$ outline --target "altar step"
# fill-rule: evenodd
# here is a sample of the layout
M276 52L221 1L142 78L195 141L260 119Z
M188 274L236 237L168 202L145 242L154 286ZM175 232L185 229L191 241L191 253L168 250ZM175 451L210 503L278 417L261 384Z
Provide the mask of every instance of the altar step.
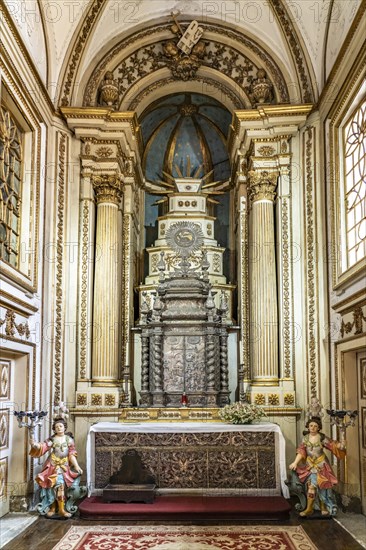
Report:
M148 504L142 503L104 503L100 497L88 497L79 506L80 518L90 520L100 520L104 519L115 520L144 520L169 521L222 520L288 520L291 507L287 500L280 496L266 497L227 497L177 496L158 496L153 503Z

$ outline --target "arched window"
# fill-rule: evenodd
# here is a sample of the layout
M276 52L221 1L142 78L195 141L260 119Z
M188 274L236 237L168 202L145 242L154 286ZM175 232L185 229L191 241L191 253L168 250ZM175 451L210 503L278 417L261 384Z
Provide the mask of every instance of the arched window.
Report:
M343 128L344 186L345 216L346 245L347 255L347 268L351 267L366 256L366 145L366 100L364 99L354 112Z
M19 266L20 211L22 188L22 147L23 133L17 124L13 116L4 106L0 106L0 258L11 264L14 268Z

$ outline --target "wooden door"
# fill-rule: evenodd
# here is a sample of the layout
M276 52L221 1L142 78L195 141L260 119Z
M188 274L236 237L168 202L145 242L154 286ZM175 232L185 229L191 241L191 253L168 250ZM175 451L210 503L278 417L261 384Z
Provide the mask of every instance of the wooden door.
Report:
M359 436L361 481L361 498L363 515L366 515L366 353L359 353L357 356L357 370L359 374Z
M0 360L0 518L9 512L9 492L8 488L9 476L9 464L12 448L11 426L13 419L11 415L12 405L11 379L12 365L12 360Z

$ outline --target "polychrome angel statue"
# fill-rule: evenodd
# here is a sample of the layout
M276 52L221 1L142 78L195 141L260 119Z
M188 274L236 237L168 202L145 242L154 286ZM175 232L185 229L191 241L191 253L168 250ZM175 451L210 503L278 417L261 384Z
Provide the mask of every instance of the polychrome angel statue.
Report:
M83 472L77 461L77 455L72 434L67 431L67 423L63 415L55 418L52 426L53 434L42 443L35 442L33 433L30 433L30 456L37 458L49 453L46 461L43 466L42 471L36 476L36 481L41 488L41 501L37 508L41 515L45 515L49 517L57 515L65 518L69 518L77 511L77 507L74 502L86 495L86 487L80 486L80 477Z
M333 454L339 459L344 459L346 452L345 441L336 441L329 438L321 432L322 428L322 420L318 417L310 417L306 423L306 429L303 433L304 436L301 443L297 449L297 454L295 460L289 466L290 470L295 471L301 483L305 484L307 496L306 508L299 515L305 517L313 514L315 503L320 510L323 516L335 515L336 511L334 496L332 489L337 483L337 479L334 474L325 453L325 449L329 450Z

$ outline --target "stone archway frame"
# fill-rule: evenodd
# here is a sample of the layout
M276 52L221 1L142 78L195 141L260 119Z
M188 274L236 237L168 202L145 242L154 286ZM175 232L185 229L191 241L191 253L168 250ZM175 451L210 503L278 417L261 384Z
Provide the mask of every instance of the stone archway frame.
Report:
M60 93L58 103L62 106L75 105L78 98L82 100L77 94L74 89L75 83L77 79L81 62L91 36L103 13L106 3L102 0L93 0L84 17L74 34L74 40L73 45L69 48L69 52L62 75L59 81L59 85ZM269 0L270 6L275 14L285 36L289 52L292 57L295 67L299 77L302 101L306 101L315 97L316 93L316 80L310 64L307 67L306 58L306 54L301 41L299 40L296 28L292 22L291 15L284 4L279 0Z
M95 106L97 102L98 90L106 71L116 71L115 78L118 74L118 67L122 64L129 67L133 65L143 78L161 69L163 65L158 66L157 58L162 47L162 43L173 38L169 24L144 29L125 39L109 51L99 63L92 73L86 86L83 101L83 106ZM233 52L252 66L250 77L255 77L258 68L264 68L273 85L276 103L287 103L293 101L299 102L299 98L290 97L285 81L290 78L288 74L284 76L278 65L262 46L235 30L218 25L202 24L205 31L203 41L210 44L211 49L222 47L228 52ZM235 80L235 66L223 59L224 68L217 67L211 70L211 79L216 80L219 74L231 69L234 74L227 77L227 82L231 82L231 87L236 93L240 85ZM131 87L137 84L142 88L138 73L129 88L123 91L120 106L125 105L124 96L130 93ZM142 60L143 66L141 67L135 62L139 55ZM204 63L199 70L211 68ZM245 90L241 87L241 95L246 95ZM148 49L151 49L151 61L149 57ZM134 47L138 44L138 48Z
M141 80L136 88L131 89L125 102L121 104L121 108L125 111L132 111L136 112L137 116L141 115L145 109L155 101L163 97L174 94L187 92L201 94L209 96L215 99L231 112L235 110L242 109L251 108L249 100L243 93L237 94L233 91L232 86L226 84L225 78L211 78L202 73L200 70L195 78L189 81L189 83L175 80L167 70L163 69L159 74L154 73L154 80L146 78Z

